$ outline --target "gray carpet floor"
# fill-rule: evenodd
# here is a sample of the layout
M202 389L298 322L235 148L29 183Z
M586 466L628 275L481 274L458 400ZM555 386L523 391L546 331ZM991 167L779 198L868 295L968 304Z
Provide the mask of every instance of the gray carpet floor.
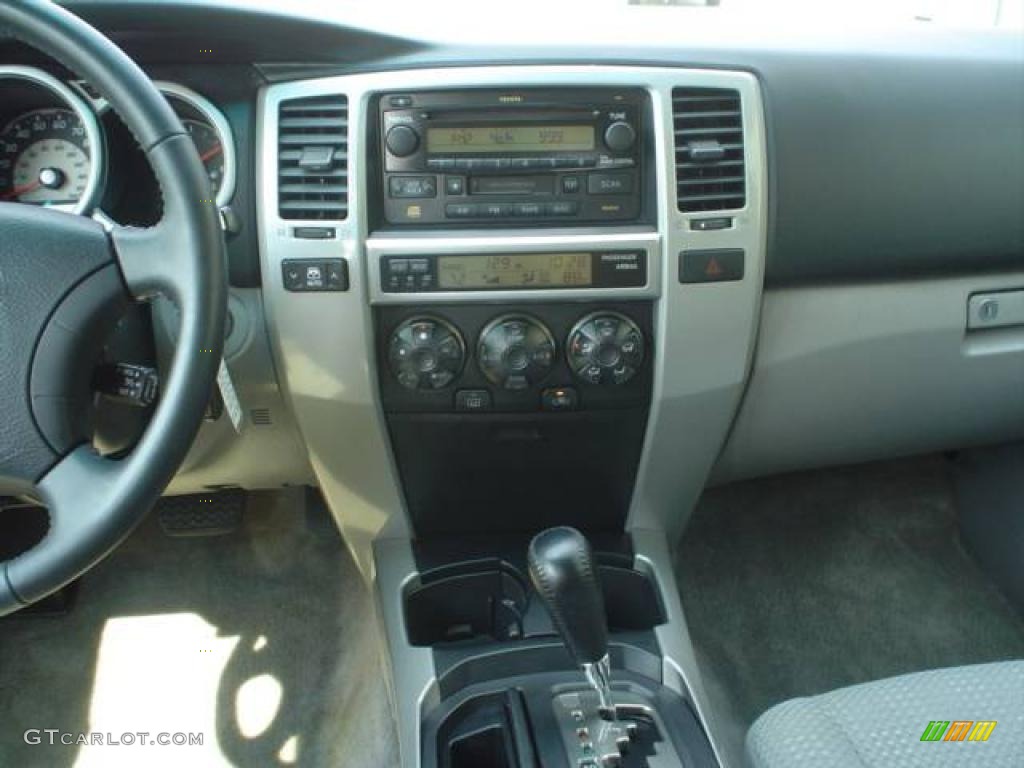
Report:
M307 505L301 493L257 495L240 530L226 536L186 539L164 537L153 516L106 561L83 578L75 608L65 617L10 617L0 621L0 766L279 766L357 766L389 768L398 764L394 727L388 706L383 664L384 642L377 626L371 594L358 575L338 533L320 504ZM69 732L202 732L203 746L103 747L28 745L23 740L25 730L48 728Z
M736 739L761 712L783 700L918 670L1024 657L1024 622L961 547L949 467L941 456L787 475L735 484L705 492L678 550L677 573L684 607L710 696L732 724Z

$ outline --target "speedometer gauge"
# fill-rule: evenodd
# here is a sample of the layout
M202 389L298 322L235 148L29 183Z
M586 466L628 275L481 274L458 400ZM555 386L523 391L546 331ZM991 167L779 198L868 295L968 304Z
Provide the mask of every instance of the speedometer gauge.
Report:
M91 167L89 142L81 119L71 110L60 108L51 108L32 111L17 118L6 126L0 136L0 200L45 205L74 205L80 200L87 187Z
M31 67L15 66L0 66L0 201L53 207L74 214L88 214L93 210L102 188L105 166L105 144L93 111L71 88L48 73Z

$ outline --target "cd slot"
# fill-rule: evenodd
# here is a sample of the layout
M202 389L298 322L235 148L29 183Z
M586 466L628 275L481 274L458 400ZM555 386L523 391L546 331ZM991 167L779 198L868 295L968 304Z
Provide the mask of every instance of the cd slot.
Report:
M531 196L553 196L555 178L551 175L537 175L535 176L480 176L471 178L469 189L471 195Z

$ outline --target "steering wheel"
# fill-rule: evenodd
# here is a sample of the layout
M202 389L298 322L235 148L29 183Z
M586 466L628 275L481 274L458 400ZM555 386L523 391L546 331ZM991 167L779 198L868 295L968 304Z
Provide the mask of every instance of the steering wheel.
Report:
M53 592L88 570L119 544L152 507L184 459L202 419L220 363L226 302L223 238L208 183L192 141L162 95L137 65L99 32L59 6L39 0L7 0L0 4L0 30L56 59L94 86L117 112L143 149L162 190L164 218L149 229L115 228L108 232L92 219L22 204L0 204L0 491L35 496L48 508L49 532L34 548L0 565L0 615L10 613ZM161 383L161 399L146 430L130 454L117 460L99 456L88 442L88 409L91 402L90 372L106 334L129 303L161 294L180 309L180 330L169 373Z

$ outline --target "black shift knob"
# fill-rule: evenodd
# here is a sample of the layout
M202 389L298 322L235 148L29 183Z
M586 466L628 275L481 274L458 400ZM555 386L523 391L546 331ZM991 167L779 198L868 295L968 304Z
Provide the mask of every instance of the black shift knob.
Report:
M591 549L585 537L576 529L569 527L555 527L537 534L530 543L528 551L528 563L532 583L545 604L568 649L579 664L594 664L607 655L608 635L603 598Z

